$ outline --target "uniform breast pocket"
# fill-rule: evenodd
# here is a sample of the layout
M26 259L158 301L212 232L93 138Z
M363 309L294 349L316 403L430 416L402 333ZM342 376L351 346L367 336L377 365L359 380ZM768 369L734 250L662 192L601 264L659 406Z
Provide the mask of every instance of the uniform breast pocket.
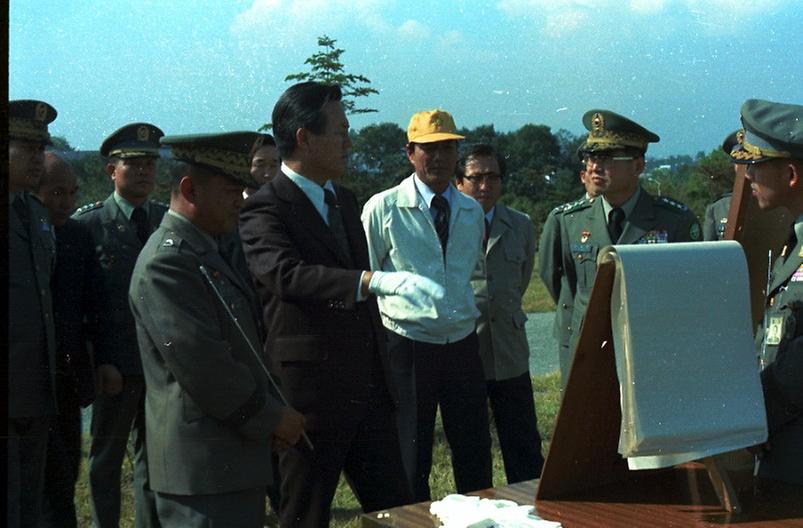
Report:
M505 257L508 262L515 264L520 264L524 262L525 256L523 248L521 244L516 245L512 244L506 244L504 248Z
M578 288L589 288L593 283L596 272L596 261L598 250L596 245L580 244L572 248L572 254L575 265L578 284Z

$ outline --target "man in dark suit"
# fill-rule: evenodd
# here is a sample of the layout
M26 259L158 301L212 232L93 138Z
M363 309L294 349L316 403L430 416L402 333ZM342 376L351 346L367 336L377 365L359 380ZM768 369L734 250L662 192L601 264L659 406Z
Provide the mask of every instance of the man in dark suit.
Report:
M8 211L8 318L8 358L7 499L7 523L9 527L38 527L48 426L57 409L54 383L55 363L55 333L50 282L55 260L55 245L47 209L29 192L38 185L43 172L44 147L50 140L48 125L58 115L53 107L39 100L9 101L8 110L8 175L9 204Z
M161 526L181 528L224 527L260 528L264 525L265 486L271 482L271 446L289 446L297 443L303 430L304 417L281 403L272 387L259 350L259 307L253 290L219 252L218 239L236 228L248 175L249 152L260 142L257 134L251 131L219 134L165 137L162 141L182 163L173 170L170 209L140 254L131 279L130 297L146 381L146 420L150 478Z
M455 184L461 192L476 199L482 207L485 215L485 235L483 239L483 254L471 279L472 286L480 313L477 323L477 333L488 395L498 436L508 484L539 478L544 461L541 451L541 438L538 430L529 365L530 352L525 329L527 317L522 308L522 298L528 287L534 267L535 253L535 229L528 215L497 202L501 198L505 171L504 159L489 145L478 144L472 147L459 161Z
M134 436L134 463L135 526L157 526L153 496L147 486L147 461L145 453L144 396L145 385L137 346L135 326L127 298L131 275L137 256L150 234L160 223L168 207L149 198L155 187L156 161L159 155L159 139L164 133L156 126L145 123L133 123L119 129L106 138L100 148L101 155L107 158L106 171L114 183L114 192L104 201L86 205L75 213L74 218L90 230L102 271L104 288L107 296L109 339L104 347L95 352L100 391L93 406L92 427L92 442L89 459L89 478L94 524L100 528L115 528L119 525L120 507L120 476L130 431Z
M57 416L51 423L49 430L42 517L42 525L67 528L77 526L74 495L81 457L81 407L87 407L94 399L94 378L92 362L87 342L91 341L94 348L102 347L103 331L100 323L103 310L104 295L100 268L88 229L69 216L74 212L76 195L78 188L76 177L68 163L53 152L46 152L45 157L45 170L36 194L48 210L55 229L57 258L52 283L57 350L56 365L56 390L59 407Z
M350 144L347 119L342 107L340 87L309 82L293 85L282 95L273 110L273 129L282 160L281 173L248 198L241 214L240 231L248 264L262 298L267 338L266 347L291 405L306 416L306 429L315 447L313 452L301 444L281 454L280 470L282 477L280 522L282 526L328 526L331 501L343 469L364 511L388 508L411 501L402 465L395 419L393 393L387 375L385 337L374 298L368 294L404 295L424 306L430 297L444 293L437 284L410 273L371 274L368 270L368 253L355 195L334 182L345 174Z

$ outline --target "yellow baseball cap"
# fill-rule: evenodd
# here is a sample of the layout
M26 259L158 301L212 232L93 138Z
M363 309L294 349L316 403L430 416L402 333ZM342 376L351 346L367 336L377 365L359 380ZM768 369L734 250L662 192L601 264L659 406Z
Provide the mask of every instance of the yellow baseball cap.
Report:
M409 143L428 143L451 140L463 140L464 136L457 134L456 126L452 117L448 112L437 109L419 112L413 115L408 126L407 135Z

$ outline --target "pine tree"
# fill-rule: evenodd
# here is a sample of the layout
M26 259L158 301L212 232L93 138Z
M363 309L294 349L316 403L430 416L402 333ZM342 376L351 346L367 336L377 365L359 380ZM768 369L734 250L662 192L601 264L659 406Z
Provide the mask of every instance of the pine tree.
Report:
M345 68L340 59L345 50L335 47L336 40L324 35L317 38L318 45L323 49L305 60L305 64L310 65L310 71L288 75L284 80L301 82L308 81L315 81L327 84L336 84L341 87L343 94L342 103L347 114L352 114L378 112L377 108L356 108L355 98L378 94L378 90L366 85L370 85L371 81L363 75L345 73Z

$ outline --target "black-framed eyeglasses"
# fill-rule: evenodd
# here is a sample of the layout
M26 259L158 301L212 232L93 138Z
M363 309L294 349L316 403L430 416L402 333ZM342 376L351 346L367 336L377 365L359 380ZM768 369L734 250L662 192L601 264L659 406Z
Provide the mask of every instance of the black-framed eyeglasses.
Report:
M465 176L464 178L471 183L475 185L480 184L484 182L488 184L493 184L501 182L502 176L498 174L483 174L481 175L477 175Z

